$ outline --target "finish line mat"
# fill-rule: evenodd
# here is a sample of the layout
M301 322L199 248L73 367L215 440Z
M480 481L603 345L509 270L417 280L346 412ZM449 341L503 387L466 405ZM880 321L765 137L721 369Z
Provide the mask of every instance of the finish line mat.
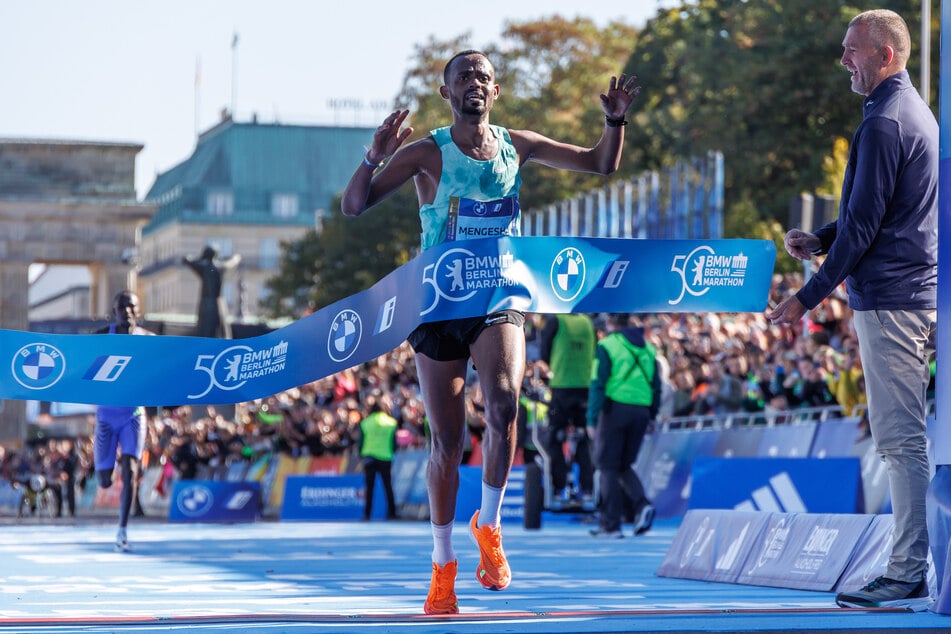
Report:
M160 625L170 627L242 624L248 625L263 624L301 623L319 625L364 624L368 625L441 623L472 623L552 621L575 622L597 619L623 619L653 617L699 617L723 615L749 615L792 616L834 614L842 615L844 611L839 608L788 608L769 608L677 609L597 610L530 612L521 611L447 615L403 614L252 614L205 616L82 618L0 619L0 628L66 625L75 627L86 626L118 627L125 626ZM909 609L867 608L847 611L851 614L891 614L910 613Z

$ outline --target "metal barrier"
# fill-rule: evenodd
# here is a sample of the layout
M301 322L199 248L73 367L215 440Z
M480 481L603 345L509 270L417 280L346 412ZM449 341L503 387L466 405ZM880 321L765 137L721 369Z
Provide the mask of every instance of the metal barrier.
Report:
M851 414L846 414L840 405L773 411L739 412L719 414L676 417L656 422L655 426L658 431L681 430L723 429L738 426L764 425L769 427L781 424L798 424L844 418L862 419L867 413L868 407L865 403L854 406ZM935 400L929 400L926 409L927 415L935 415Z
M523 234L529 236L558 235L591 236L612 238L667 239L719 239L723 237L724 158L722 152L712 151L705 156L683 160L662 171L650 171L625 181L616 181L604 187L546 207L523 211Z
M788 410L726 413L722 414L677 417L658 422L657 426L660 431L665 431L677 429L724 429L736 426L744 426L763 425L770 427L779 424L797 424L843 417L843 409L838 405L811 408L800 408Z

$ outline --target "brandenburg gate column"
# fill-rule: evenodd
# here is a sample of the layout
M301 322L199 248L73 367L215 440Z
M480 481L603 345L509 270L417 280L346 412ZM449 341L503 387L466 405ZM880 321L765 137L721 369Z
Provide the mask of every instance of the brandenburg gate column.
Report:
M93 269L90 315L73 315L79 317L107 318L111 313L112 297L121 290L132 287L136 270L124 255L137 248L140 228L155 214L156 204L137 202L135 188L135 157L144 146L131 143L21 139L0 139L0 265L0 329L29 331L28 268L33 262L55 265L86 265ZM25 441L27 426L25 401L0 401L0 442ZM11 364L14 350L0 359L0 363Z
M128 265L94 263L89 266L91 276L90 303L93 318L106 318L112 316L113 300L116 293L122 290L129 290L137 293L137 276L134 268Z
M0 323L5 328L16 330L28 330L28 300L29 280L28 276L29 262L0 262ZM26 417L25 400L5 400L0 402L0 440L21 440L26 438Z

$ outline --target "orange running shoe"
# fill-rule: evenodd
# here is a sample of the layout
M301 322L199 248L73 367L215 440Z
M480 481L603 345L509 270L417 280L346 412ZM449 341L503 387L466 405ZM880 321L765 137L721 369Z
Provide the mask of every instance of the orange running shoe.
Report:
M458 562L454 560L441 567L434 562L430 588L424 607L424 612L429 615L450 614L458 613L458 602L454 589L454 585L457 572Z
M477 510L470 521L470 535L478 546L481 558L475 575L484 588L495 591L503 590L508 587L511 581L511 571L501 544L501 527L492 528L488 526L477 527L477 522L479 511Z

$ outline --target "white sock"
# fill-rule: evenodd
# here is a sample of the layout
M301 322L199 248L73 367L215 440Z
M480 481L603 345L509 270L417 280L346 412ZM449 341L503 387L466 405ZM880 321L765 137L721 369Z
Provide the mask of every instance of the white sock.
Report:
M431 527L433 536L434 547L432 555L432 561L440 566L444 566L448 563L456 559L451 540L453 526L454 522L450 521L447 525L438 525L431 523Z
M477 527L488 525L493 528L499 526L501 517L501 507L505 489L505 484L500 488L493 487L482 481L482 491L481 506L477 523Z

